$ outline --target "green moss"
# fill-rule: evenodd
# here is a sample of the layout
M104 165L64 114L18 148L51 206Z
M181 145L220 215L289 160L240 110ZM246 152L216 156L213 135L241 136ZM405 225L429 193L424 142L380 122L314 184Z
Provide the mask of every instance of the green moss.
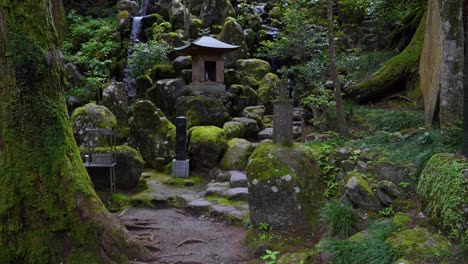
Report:
M226 136L225 135L224 130L218 127L212 126L196 126L191 128L188 132L189 137L191 143L200 142L209 142L209 144L220 145L227 146Z
M246 204L246 202L242 201L235 201L227 199L228 198L213 196L206 196L205 199L211 201L215 201L217 204L231 206L237 206Z
M203 20L199 19L195 19L197 18L191 20L191 25L196 26L203 26L204 24Z
M468 179L464 174L464 170L468 169L468 162L465 158L456 156L452 154L441 153L435 155L429 160L421 173L417 189L419 194L423 201L426 210L432 218L436 220L441 227L450 232L450 236L463 240L468 239L468 231L463 227L466 223L466 217L463 210L467 207L468 187Z
M125 19L125 20L129 18L130 16L129 12L126 10L122 10L124 11L120 11L117 16L118 20Z
M420 263L421 261L436 260L440 261L451 254L451 243L443 237L437 234L432 234L424 228L416 227L412 229L393 233L385 242L402 253L406 259Z
M234 139L229 140L227 144L227 149L220 163L220 168L228 170L234 170L236 169L241 170L245 168L247 164L248 159L250 155L254 149L253 145L245 139L236 138L232 138Z
M225 130L226 138L228 139L237 138L241 138L243 137L245 132L245 128L242 123L233 121L232 122L228 122L224 123L223 128L224 132Z
M403 213L399 212L397 212L394 217L393 222L394 226L398 229L404 229L408 228L412 220L411 217Z
M236 69L240 70L244 75L253 77L255 80L260 81L267 73L271 72L271 68L268 62L263 60L257 59L247 59L245 60L237 60L236 63Z
M247 168L249 184L253 184L254 181L267 181L273 178L280 178L284 176L289 175L293 177L297 177L296 173L289 167L283 161L278 155L274 155L274 150L280 146L272 144L263 143L258 145L250 157Z
M353 177L354 177L359 181L359 185L368 193L374 197L376 200L377 198L374 192L373 192L368 183L365 179L365 175L356 171L351 171L353 172L348 173L346 177L346 182Z

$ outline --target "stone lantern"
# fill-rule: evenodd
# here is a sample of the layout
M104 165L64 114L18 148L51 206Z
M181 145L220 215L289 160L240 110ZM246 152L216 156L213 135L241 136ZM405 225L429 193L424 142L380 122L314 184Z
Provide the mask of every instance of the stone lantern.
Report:
M176 52L182 55L188 55L192 56L192 81L188 87L192 90L203 91L218 94L225 91L224 78L224 61L222 57L223 54L233 51L240 47L225 43L205 34L205 35L194 41L184 46L175 48Z

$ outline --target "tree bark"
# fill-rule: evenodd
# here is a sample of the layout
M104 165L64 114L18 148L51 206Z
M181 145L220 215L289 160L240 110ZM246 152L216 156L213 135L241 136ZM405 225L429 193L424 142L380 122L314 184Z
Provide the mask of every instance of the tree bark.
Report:
M4 0L0 5L0 256L1 263L95 263L124 262L128 259L143 259L150 258L149 252L132 238L128 232L106 209L94 191L91 181L82 163L72 132L66 109L63 93L64 72L59 49L59 39L52 16L52 1L61 5L60 0L15 1Z
M335 97L336 107L338 118L338 126L340 134L344 136L348 136L349 132L348 132L346 119L340 84L338 79L338 75L336 63L336 55L335 50L334 31L333 0L328 0L327 5L328 27L329 48L330 62L331 71L334 88L334 93Z
M406 87L407 81L418 76L419 68L419 63L423 47L426 19L426 12L422 17L417 30L412 38L410 43L401 53L390 60L375 73L372 77L372 79L353 85L346 90L346 94L355 99L361 103L365 103L382 99L391 94L403 91Z

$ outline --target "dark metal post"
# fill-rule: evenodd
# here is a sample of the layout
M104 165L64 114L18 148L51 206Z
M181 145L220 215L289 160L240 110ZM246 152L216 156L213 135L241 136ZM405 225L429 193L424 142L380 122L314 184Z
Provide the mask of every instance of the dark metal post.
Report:
M187 144L187 129L186 131L187 125L187 121L186 117L182 116L176 118L176 160L184 160L184 162L187 158L187 150L186 152Z

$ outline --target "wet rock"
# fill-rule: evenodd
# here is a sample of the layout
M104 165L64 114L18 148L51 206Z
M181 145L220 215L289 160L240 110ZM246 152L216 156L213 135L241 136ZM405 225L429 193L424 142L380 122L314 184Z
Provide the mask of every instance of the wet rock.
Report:
M230 187L232 188L243 187L247 187L248 183L246 174L238 171L232 171L230 174Z
M264 105L266 110L265 113L270 114L274 111L273 110L272 98L275 97L274 88L275 82L279 81L279 77L275 74L271 73L267 73L259 82L258 95L258 99L257 99L259 104Z
M125 87L123 83L119 82L112 82L103 90L102 101L103 105L107 107L115 116L119 123L126 123L126 118L128 110L128 99Z
M258 133L258 140L272 139L273 137L273 128L269 127L270 128L266 128Z
M243 124L243 123L236 121L230 121L225 123L224 122L223 129L226 134L226 138L228 139L239 138L243 138L245 133L245 128Z
M204 200L194 200L196 201L191 201L191 202L187 204L186 208L190 211L196 214L203 214L207 212L211 209L212 203L212 202Z
M248 158L254 149L253 145L248 141L244 139L236 138L232 138L234 139L229 140L227 144L227 149L220 163L220 168L228 170L242 170L246 167Z
M244 108L242 115L244 117L256 120L260 127L265 111L265 107L262 105L258 105L260 106L251 106Z
M362 176L360 173L354 172L349 175L350 177L345 187L345 193L342 198L343 201L350 201L356 209L357 208L369 210L376 211L381 210L382 206L378 198L374 192L370 188L366 180Z
M177 58L173 60L172 64L174 69L178 72L180 72L185 69L191 69L192 65L192 59L186 56L178 56Z
M133 114L129 121L129 136L128 141L129 145L133 147L139 151L150 167L157 168L158 162L157 163L158 158L163 158L165 163L171 162L175 155L175 127L165 116L162 111L155 106L151 101L147 100L137 101L133 106Z
M239 59L243 59L246 58L247 48L245 38L242 27L234 20L230 19L225 22L222 30L219 36L219 40L226 43L233 45L240 46L237 50L228 53L223 56L227 67L231 67L235 66L235 62Z
M242 187L238 187L236 188L232 188L223 193L223 196L231 200L242 201L247 201L249 196L248 188Z
M253 120L253 119L241 117L236 117L238 118L233 118L233 121L238 122L242 124L244 128L244 138L250 139L251 138L256 138L258 134L259 130L259 128L257 122L258 121Z
M219 99L210 97L202 96L184 96L177 98L175 106L177 117L182 115L187 117L187 123L188 127L197 126L206 126L211 125L219 127L223 127L224 123L229 120L229 115L227 110L223 104Z
M139 11L139 7L137 2L136 1L126 0L120 0L117 5L118 10L121 11L127 11L133 16L137 16Z
M191 165L196 169L203 170L212 168L218 166L219 162L227 147L227 141L223 129L213 126L197 126L190 129L188 133L189 141L189 149L188 149L191 159Z
M148 98L160 109L168 116L175 116L175 107L177 99L182 96L186 95L188 91L185 85L185 82L181 79L163 79L157 81L146 93Z
M97 141L98 139L87 138L90 136L86 133L86 129L91 128L102 128L115 129L117 126L117 121L114 115L107 107L95 104L96 103L89 103L82 107L76 108L73 112L71 119L73 134L75 138L76 142L78 146L84 145L89 139L95 144L105 144L105 141Z
M249 201L251 222L255 225L262 223L266 223L273 227L286 227L292 229L313 228L316 224L321 195L319 184L320 178L319 168L315 161L311 151L298 145L291 147L286 147L265 143L259 144L250 157L246 171L249 183L249 190L250 194Z
M381 181L386 180L390 181L396 185L398 185L402 182L409 182L413 186L415 185L411 183L413 178L416 173L417 169L414 165L401 165L395 164L388 162L382 162L384 163L377 164L373 166L374 173L377 175L377 179Z
M204 21L205 25L209 27L210 26L218 24L224 24L227 17L235 17L236 13L230 1L228 0L203 0L200 10L199 18Z
M242 60L242 59L236 61L236 69L240 72L242 76L250 77L257 81L257 82L261 80L267 73L271 72L271 68L268 62L263 60L257 59L248 59ZM253 87L255 86L250 86Z

